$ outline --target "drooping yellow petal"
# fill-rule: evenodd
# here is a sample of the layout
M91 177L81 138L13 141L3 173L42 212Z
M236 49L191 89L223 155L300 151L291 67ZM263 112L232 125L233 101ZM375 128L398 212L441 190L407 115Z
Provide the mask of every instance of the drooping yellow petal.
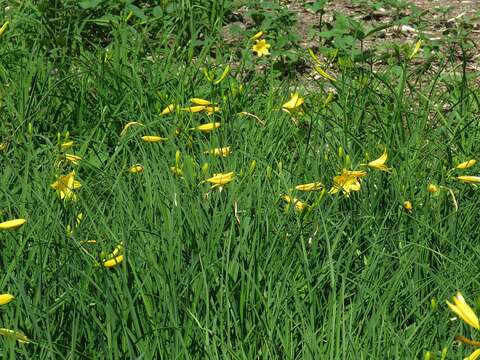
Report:
M231 153L230 147L228 146L229 147L215 148L211 150L208 150L203 153L207 154L211 154L210 155L226 157L230 155Z
M175 104L173 103L172 103L162 110L161 115L166 115L171 113L174 112L175 108Z
M83 159L79 156L72 154L65 154L65 159L73 164L77 165L79 161Z
M196 106L192 106L180 109L183 111L185 111L195 113L200 112L205 110L205 106L203 105L200 105Z
M466 323L476 329L480 329L480 325L479 320L477 316L473 310L466 302L462 294L459 291L453 299L454 303L453 305L448 301L446 302L450 309L456 314Z
M28 343L30 342L26 335L22 332L4 328L0 328L0 336L3 336L11 338L16 340L20 342L21 343Z
M211 122L213 123L209 123L201 125L195 128L190 129L193 130L195 130L207 133L209 133L217 129L221 126L221 123L219 122Z
M61 148L62 150L66 150L70 148L74 145L74 141L68 141L66 142L65 142L61 144Z
M465 183L476 184L480 184L480 176L459 176L455 178L460 181Z
M107 268L111 268L116 266L122 262L123 262L124 258L123 254L118 256L115 257L115 258L104 261L102 265Z
M250 38L252 40L256 40L260 38L264 33L263 31L260 31L258 32Z
M293 110L299 107L304 103L304 99L301 97L300 97L298 92L296 92L291 94L291 99L282 105L282 109L289 111Z
M324 187L323 183L319 182L315 182L313 183L301 184L296 186L295 189L301 191L314 191L323 189Z
M317 73L324 78L333 82L337 81L336 80L335 78L330 75L325 71L318 65L315 65L314 68Z
M480 358L480 349L478 349L476 350L467 357L463 359L465 360L478 360L476 359Z
M147 136L142 136L141 139L146 142L150 143L154 143L162 141L165 141L169 139L160 136L152 135L145 135Z
M463 162L455 166L457 167L454 168L459 169L466 169L472 167L476 164L476 160L474 159L470 159L470 160Z
M125 125L120 134L120 136L126 135L125 134L130 127L135 126L142 126L144 125L140 122L132 121L130 122L129 122Z
M5 305L11 302L11 301L16 298L12 295L7 293L5 294L0 294L0 305Z
M416 42L414 47L410 55L409 54L409 59L413 59L416 55L421 47L423 43L423 42L421 39Z
M14 220L10 220L0 223L0 231L3 230L16 230L23 226L26 222L26 219L12 219Z
M144 166L140 164L134 164L136 165L132 165L127 171L133 174L138 173L142 173L144 170Z
M4 34L9 24L9 23L7 20L2 26L0 29L0 37Z
M190 101L196 105L207 106L213 104L209 101L201 98L191 98Z
M285 201L289 204L294 204L296 210L300 212L301 212L307 209L309 205L294 197L292 197L288 195L283 195L282 198Z
M385 164L388 158L388 155L386 149L385 149L383 153L379 158L368 163L367 166L373 169L374 169L382 171L389 171L389 169Z
M219 186L223 186L231 182L235 177L235 172L229 172L227 173L222 173L214 174L213 177L207 179L206 181L211 183L215 185L212 187Z

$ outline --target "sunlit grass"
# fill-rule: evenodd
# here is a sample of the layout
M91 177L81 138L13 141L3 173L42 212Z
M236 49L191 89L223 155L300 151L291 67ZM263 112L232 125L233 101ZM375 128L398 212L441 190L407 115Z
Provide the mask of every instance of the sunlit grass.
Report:
M166 24L145 20L131 10L108 8L117 16L107 28L95 11L83 13L95 20L62 17L69 27L54 30L55 20L38 19L33 6L14 6L7 12L0 8L0 24L10 21L0 38L0 243L1 292L8 301L1 305L0 354L5 358L125 358L352 359L418 359L429 350L439 358L444 347L453 359L469 355L471 348L453 346L454 335L467 334L459 321L453 321L444 300L460 289L479 307L478 187L479 92L472 79L444 73L444 67L418 72L423 43L414 43L403 53L375 69L341 54L329 69L314 52L299 48L298 53L319 76L284 76L275 69L275 43L271 34L245 36L244 42L228 47L216 41L227 3L218 1L202 8L187 0L180 13L164 15ZM461 67L461 61L440 54L435 61ZM195 28L212 31L201 43ZM65 42L56 43L55 31L62 34ZM269 47L257 40L267 35ZM169 35L175 27L179 36Z

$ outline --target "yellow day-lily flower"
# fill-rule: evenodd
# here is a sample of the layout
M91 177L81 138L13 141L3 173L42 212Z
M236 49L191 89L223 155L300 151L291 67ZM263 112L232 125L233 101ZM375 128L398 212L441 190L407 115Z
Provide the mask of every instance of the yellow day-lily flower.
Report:
M11 301L16 298L12 295L7 293L5 294L0 294L0 305L5 305L11 302Z
M136 165L132 165L128 170L128 172L135 174L136 173L142 173L144 170L144 166L140 164L134 164Z
M62 150L66 150L70 148L74 145L74 141L69 141L65 142L60 145Z
M124 256L123 255L119 255L114 258L107 260L102 263L103 266L107 268L111 268L116 266L120 264L124 260Z
M2 26L0 29L0 38L3 35L7 28L9 24L9 23L7 20Z
M480 358L480 349L477 349L466 358L463 360L478 360L476 359Z
M77 162L83 159L79 156L71 154L65 154L65 159L73 164L77 165L79 163Z
M173 104L170 104L165 108L162 110L161 115L166 115L171 113L174 112L175 108L175 103L171 103Z
M263 40L255 40L255 44L252 47L252 51L257 53L257 56L260 57L264 56L269 55L269 49L271 46L271 45L267 43L265 39L261 39Z
M22 332L4 328L0 328L0 336L3 336L11 338L16 340L20 342L21 343L28 343L30 342L26 335Z
M197 127L193 128L191 128L191 130L195 130L207 133L209 133L217 129L221 126L221 123L219 122L213 122L211 123L203 124Z
M457 169L466 169L471 167L475 165L476 164L476 160L475 159L471 159L471 160L466 161L459 164L454 167Z
M141 139L146 142L150 143L154 143L162 141L165 141L169 139L167 138L166 138L154 135L145 135L147 136L142 136Z
M192 106L180 109L183 111L185 111L193 113L201 112L205 110L206 106L204 105L199 105L195 106Z
M298 92L296 92L291 94L291 99L287 102L282 105L282 109L285 111L290 112L293 110L297 109L299 107L304 103L304 99L301 97L300 97Z
M438 186L434 184L428 184L427 189L428 192L432 194L435 194L439 192L440 190Z
M344 194L347 198L352 190L357 192L361 190L360 178L365 176L368 174L364 171L352 171L343 169L341 175L334 177L333 182L334 182L333 186L328 193L333 194L337 193L341 190Z
M196 105L207 106L213 104L209 101L201 98L191 98L190 101Z
M222 187L227 184L234 180L235 176L235 172L229 172L227 173L223 173L213 174L213 177L207 179L206 181L211 183L213 184L212 188L217 187Z
M404 207L405 211L410 213L413 209L413 203L412 205L411 201L407 200L403 202L403 209Z
M385 149L383 153L379 158L368 163L367 166L373 169L374 169L382 171L389 171L389 169L385 164L388 158L388 155L386 149Z
M324 187L323 183L319 182L315 182L313 183L301 184L296 186L295 189L301 191L314 191L323 189Z
M210 155L226 157L230 155L231 153L230 147L228 146L229 147L216 148L209 150L208 150L203 153L207 154L211 154Z
M455 178L462 182L466 183L475 184L479 184L480 182L480 176L459 176Z
M213 113L220 112L221 110L221 108L217 106L206 106L204 109L204 110L209 116L213 114Z
M126 135L125 134L130 127L135 126L142 126L144 125L140 122L132 121L130 122L129 122L125 125L120 134L120 136Z
M73 171L68 174L63 176L60 176L57 181L56 181L50 186L56 190L58 194L61 199L77 201L77 197L73 190L77 189L81 187L81 183L75 180L75 171Z
M183 176L183 171L180 167L176 166L171 166L170 169L175 176Z
M263 31L260 31L258 32L250 38L252 40L256 40L260 38L264 33Z
M0 231L3 230L16 230L23 226L26 222L26 219L12 219L14 220L10 220L3 222L0 223Z
M285 201L289 204L294 204L297 211L301 212L307 209L309 205L294 197L292 197L288 195L283 195L282 198Z
M446 302L450 309L461 318L464 322L476 329L480 329L480 323L478 317L472 309L466 302L464 298L460 292L457 292L456 296L453 299L454 305L448 301Z

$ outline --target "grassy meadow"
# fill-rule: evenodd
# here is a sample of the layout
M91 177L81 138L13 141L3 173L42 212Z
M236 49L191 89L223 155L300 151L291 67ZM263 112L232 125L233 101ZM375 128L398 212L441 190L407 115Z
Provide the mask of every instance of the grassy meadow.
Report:
M381 1L385 8L399 13L388 26L373 28L342 13L329 20L322 18L329 1L296 1L322 20L311 24L308 34L297 31L298 16L283 2L208 0L117 1L28 0L0 2L0 304L0 358L12 359L463 359L480 345L476 313L480 308L479 188L480 92L476 43L467 22L433 41L420 30L429 17L405 1ZM407 21L419 30L415 38L375 41L375 36ZM470 307L457 295L451 310L446 304L460 290ZM367 9L372 2L354 1Z

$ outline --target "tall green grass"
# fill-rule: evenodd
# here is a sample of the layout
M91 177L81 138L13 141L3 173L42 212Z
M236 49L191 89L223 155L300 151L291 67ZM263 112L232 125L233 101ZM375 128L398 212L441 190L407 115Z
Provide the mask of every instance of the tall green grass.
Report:
M279 76L265 59L265 70L256 69L257 60L250 60L248 40L231 48L219 43L221 26L233 5L228 2L162 2L157 8L105 3L58 1L14 3L8 12L0 8L0 19L8 19L11 25L0 39L0 141L10 144L0 155L0 221L21 217L29 221L20 231L0 233L0 292L15 294L16 300L0 309L1 327L23 331L32 342L24 345L7 338L0 339L1 358L73 359L80 358L118 359L133 358L335 359L420 358L426 350L438 353L447 346L452 359L467 354L469 350L452 346L453 336L466 331L459 322L452 322L443 301L459 288L473 300L479 296L477 211L480 200L476 188L454 181L447 171L463 160L478 157L478 87L469 76L461 74L462 63L439 54L434 60L445 66L419 71L421 65L401 57L373 71L360 62L338 71L336 83L306 78L296 81ZM347 198L315 193L295 194L313 207L302 214L284 206L280 196L298 184L322 180L328 189L343 167L356 168L381 154L385 146L388 150L391 173L371 171L362 184L362 190ZM160 111L172 102L183 108L193 96L218 102L223 110L211 116L182 112L160 117ZM78 202L61 202L49 185L74 168L81 183ZM296 88L306 99L306 114L296 123L280 108ZM97 266L101 252L109 253L122 241L126 260L112 270ZM236 171L237 179L220 191L210 191L204 180L214 173ZM77 166L62 164L59 146L67 138L75 142L74 153L84 158ZM234 66L226 80L214 86L203 76L203 67L217 67L217 77L230 60ZM212 120L222 122L221 128L210 135L188 129ZM450 192L444 189L435 197L425 190L429 182L451 188L459 207L456 212ZM203 151L229 145L234 151L229 158L213 158ZM143 143L139 136L156 133L170 139L160 144ZM179 150L184 176L180 178L169 171ZM72 236L67 236L66 225L74 226L78 212L85 217ZM335 100L326 108L321 105L330 87L336 90ZM140 121L146 126L131 127L125 136L118 135L128 121ZM127 169L137 162L146 167L142 174L129 174ZM414 204L410 214L401 207L406 199ZM258 116L264 125L249 116L237 115L242 110ZM475 174L478 168L454 174ZM97 244L82 243L93 238Z

